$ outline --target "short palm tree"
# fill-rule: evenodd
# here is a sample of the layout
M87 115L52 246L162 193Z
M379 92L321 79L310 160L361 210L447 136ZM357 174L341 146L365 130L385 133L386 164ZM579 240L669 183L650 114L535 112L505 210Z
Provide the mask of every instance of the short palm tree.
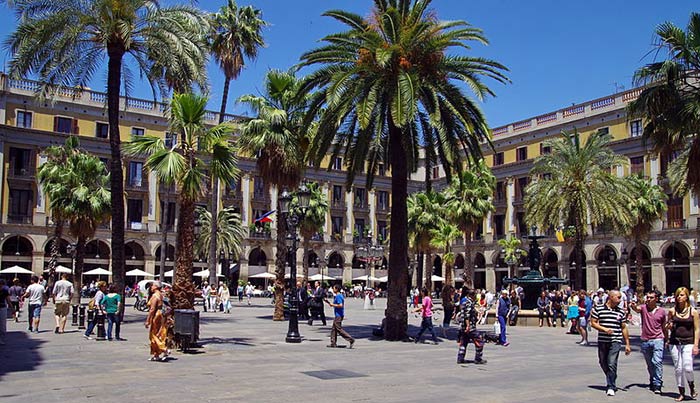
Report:
M700 195L700 117L700 88L696 85L700 70L700 13L692 12L686 30L670 22L661 23L656 29L656 53L665 59L657 60L638 69L635 73L635 82L645 87L638 98L629 104L630 117L645 119L643 134L659 150L665 153L681 151L686 153L685 158L678 158L670 166L676 165L683 181L676 181L676 189L689 189Z
M304 280L308 283L309 265L307 257L311 250L310 243L313 236L323 230L326 223L326 218L329 208L329 204L326 196L322 191L318 183L310 183L306 185L310 193L309 206L303 219L299 225L299 231L303 239L303 252L304 259L302 264ZM299 207L296 196L292 201L291 208L293 211Z
M547 140L543 143L551 148L552 153L538 156L530 173L534 176L541 175L539 179L533 181L526 189L525 205L527 222L545 228L572 226L574 230L576 261L576 275L574 287L582 286L583 243L587 234L586 227L589 222L594 226L610 225L614 228L623 228L634 220L628 207L629 195L627 181L611 173L612 167L626 164L626 158L613 152L608 146L612 137L607 134L592 133L582 146L578 132L573 133L562 132L559 138Z
M113 279L119 290L124 290L124 229L125 225L124 202L124 185L119 118L120 108L120 88L127 97L134 84L132 68L136 68L151 86L153 93L166 90L169 86L187 88L191 81L204 81L207 55L206 36L209 26L204 14L195 8L185 6L161 7L158 0L92 0L88 1L68 0L28 0L12 2L19 21L16 30L6 41L12 55L8 70L12 77L22 77L32 73L37 75L41 84L37 93L40 98L52 97L61 86L87 88L95 74L107 58L107 108L111 154L110 163L112 222L111 247Z
M75 252L74 285L78 291L82 288L82 277L85 253L85 247L88 240L93 237L98 226L110 219L110 201L109 178L105 165L99 158L81 151L75 152L78 145L77 137L67 140L64 151L52 147L47 152L49 158L39 169L39 179L49 200L50 209L67 222L69 232L76 240ZM75 292L73 304L79 304L80 292ZM57 155L67 156L65 158L51 159Z
M279 189L286 188L295 189L299 184L306 165L306 153L308 141L308 132L303 129L302 121L307 105L305 97L299 97L300 81L290 72L272 70L267 73L265 83L265 92L264 96L244 95L238 101L248 106L257 116L240 124L239 146L242 152L252 156L257 156L256 167L265 184L275 186ZM285 242L286 224L278 215L277 224L276 255L275 308L272 320L284 320L283 298L286 251Z
M366 172L369 188L381 162L391 169L392 195L388 296L385 335L388 340L405 339L407 327L407 313L405 306L408 279L407 180L409 173L416 170L419 146L426 147L431 155L438 155L448 175L462 168L465 159L477 160L481 155L480 142L490 136L485 119L478 106L464 91L467 87L479 98L493 94L483 81L484 77L506 82L503 65L484 58L448 54L453 49L469 49L469 41L488 42L482 32L463 21L440 21L430 8L431 0L375 0L373 10L365 17L344 11L331 11L324 13L346 25L349 30L324 37L325 45L301 56L301 65L318 67L305 81L305 91L318 90L309 114L313 119L323 110L310 152L313 161L318 164L331 149L333 155L343 153L348 164L347 182L352 183L357 172Z
M209 128L205 124L205 117L207 98L193 94L176 94L172 99L170 111L170 123L171 131L180 137L174 147L166 147L163 139L156 136L136 136L129 142L124 145L125 153L134 156L148 156L144 168L155 173L159 180L166 185L176 184L179 191L179 210L176 247L176 264L173 288L175 298L172 307L180 309L193 309L195 292L192 277L194 250L195 203L206 191L207 176L205 171L217 169L219 178L228 182L236 179L239 172L237 168L237 160L227 141L233 132L233 126L225 123ZM205 161L202 156L206 156L210 159ZM196 151L202 150L201 155Z
M225 256L230 256L234 259L239 259L241 252L241 245L247 234L245 228L242 224L240 214L237 213L234 208L230 207L219 210L217 219L218 225L214 245L217 251L222 251ZM195 254L201 256L207 254L210 248L211 240L212 214L204 208L197 206L196 213L202 228L200 235L195 242Z
M407 197L407 224L408 234L414 249L418 255L418 281L419 285L431 288L430 276L432 272L432 262L431 255L433 248L431 243L433 231L437 229L441 218L441 207L440 203L443 202L442 195L436 192L416 192Z
M496 179L483 160L480 161L467 169L459 177L454 177L446 191L447 202L445 210L448 218L457 225L464 234L465 242L465 255L466 267L463 275L466 287L473 287L474 275L474 268L472 256L472 236L490 212L496 211L491 198L495 189Z
M442 261L443 265L444 285L442 289L442 297L444 306L449 304L451 296L451 287L453 287L453 267L455 260L455 254L451 252L451 246L454 241L461 236L461 232L457 226L443 219L438 222L437 228L430 231L432 238L430 242L433 247L443 251ZM432 281L429 283L432 285Z
M647 179L634 174L625 178L628 183L631 192L628 209L632 212L633 219L630 226L625 228L624 235L632 239L635 245L636 277L636 292L640 301L643 296L645 291L645 287L650 286L644 284L643 267L643 242L648 241L649 235L653 228L654 222L662 218L667 209L667 196L659 185L654 185Z
M511 235L510 237L498 240L498 244L501 248L503 255L504 261L508 264L510 273L508 274L511 278L515 276L515 265L519 262L521 258L527 255L527 251L521 248L522 242L521 240ZM538 270L539 268L530 267L531 270Z

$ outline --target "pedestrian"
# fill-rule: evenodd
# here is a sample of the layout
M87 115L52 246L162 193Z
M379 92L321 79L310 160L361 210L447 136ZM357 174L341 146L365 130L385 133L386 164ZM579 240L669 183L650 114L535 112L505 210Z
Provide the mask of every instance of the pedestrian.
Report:
M216 283L212 283L210 288L209 297L209 308L212 312L216 312L220 311L219 301L219 297L218 288Z
M230 306L231 308L230 299L230 292L228 286L224 283L223 282L220 288L220 293L219 293L222 306L225 313L230 313Z
M681 401L685 399L685 383L687 383L691 398L694 399L699 395L694 385L693 362L693 357L698 355L698 344L700 337L700 322L697 310L692 308L689 301L690 291L685 287L679 287L674 294L675 298L675 303L668 313L667 327L671 330L669 340L669 348L674 365L676 382L679 390L679 395L675 401Z
M12 287L9 288L9 294L11 302L11 306L13 310L14 321L19 323L19 319L21 311L21 301L24 291L22 287L18 278L14 278Z
M437 346L438 340L433 326L432 319L433 314L432 311L433 305L431 296L426 287L421 290L422 300L418 307L413 312L421 312L422 321L421 322L421 327L414 341L416 344L420 342L422 334L427 330L429 330L431 334L433 344Z
M107 337L109 341L112 341L112 334L113 326L115 329L115 334L116 340L121 341L120 332L120 326L119 313L121 306L121 296L117 293L117 289L116 285L112 284L109 287L109 291L101 301L101 309L104 311L108 321Z
M563 294L560 290L556 290L553 297L551 298L552 316L552 323L555 328L557 319L558 317L560 320L561 327L565 327L565 323L564 302L565 302Z
M578 307L579 311L578 324L578 330L581 337L581 341L577 343L583 346L588 346L588 331L587 329L590 316L590 312L592 308L592 301L584 289L581 289L579 293L579 298Z
M311 316L307 322L309 326L312 326L314 320L321 319L323 326L326 326L326 318L325 314L323 301L325 296L325 291L318 280L315 283L315 289L313 293L310 306Z
M603 371L606 377L606 394L609 396L614 396L616 391L617 367L619 354L622 348L623 340L625 344L625 355L629 355L631 351L629 336L626 321L627 314L619 306L621 295L620 291L612 290L609 292L605 303L597 305L592 309L591 318L591 326L598 331L598 354L599 364Z
M500 326L500 332L498 344L507 347L510 343L506 339L506 318L510 309L511 304L510 300L508 296L508 291L504 289L501 292L501 294L496 303L497 319Z
M334 299L332 303L325 299L323 300L330 306L334 308L334 319L330 337L330 343L329 348L337 348L337 337L339 333L349 344L348 348L352 349L356 340L346 332L342 327L342 322L344 318L344 297L340 290L340 286L336 283L333 288Z
M246 286L245 291L247 299L247 304L250 305L251 305L251 301L253 294L254 288L249 281Z
M52 292L52 297L54 305L54 310L56 325L54 333L58 334L60 333L64 333L65 327L70 309L70 301L75 291L72 283L68 279L68 273L61 273L61 279L55 283Z
M7 313L12 303L10 298L9 287L8 288L4 279L0 279L0 345L6 345L7 321Z
M244 293L244 289L243 285L239 283L237 287L237 294L239 302L240 303L242 302Z
M444 288L442 292L443 312L442 331L443 337L447 338L447 331L449 330L451 321L454 313L454 306L455 308L454 300L455 290L452 286L448 284Z
M202 283L202 288L203 308L204 312L208 312L208 308L214 309L209 305L210 300L209 297L211 292L211 288L206 281Z
M149 312L145 322L145 327L149 329L150 355L149 361L165 361L170 352L167 348L166 344L167 334L167 328L163 311L164 306L161 291L162 286L158 280L151 283L149 301L148 299Z
M39 278L35 275L31 275L31 283L24 293L22 298L29 298L28 315L28 329L31 334L32 331L39 333L38 327L39 327L42 306L46 304L45 289L39 282Z
M508 313L508 326L515 326L517 323L519 311L522 309L522 302L519 296L514 289L511 293L510 300L511 304L510 305L510 309Z
M572 293L568 299L568 305L567 320L569 323L569 329L566 334L577 334L579 333L578 329L579 309L578 303L579 297L576 293Z
M460 303L460 331L457 338L458 347L457 364L465 363L466 350L469 343L473 342L475 346L475 364L486 364L487 360L483 359L483 355L484 339L482 334L477 330L478 312L476 308L476 294L474 290L466 287L462 287Z
M539 327L543 327L543 320L546 315L548 326L550 327L552 326L551 319L551 301L546 292L543 290L537 300L537 307L539 315L538 314L539 320Z
M105 292L107 289L107 285L105 281L100 281L96 283L97 291L88 306L92 305L93 316L93 320L89 322L85 333L84 334L84 338L88 340L92 340L91 335L95 327L100 319L106 315L102 307L102 300L105 296Z
M666 326L666 313L664 309L658 305L661 296L659 292L650 291L646 295L646 303L639 306L634 302L630 302L630 308L641 315L641 350L645 359L649 376L649 386L651 391L657 394L661 394L663 375L663 362L664 346L668 339L668 330Z

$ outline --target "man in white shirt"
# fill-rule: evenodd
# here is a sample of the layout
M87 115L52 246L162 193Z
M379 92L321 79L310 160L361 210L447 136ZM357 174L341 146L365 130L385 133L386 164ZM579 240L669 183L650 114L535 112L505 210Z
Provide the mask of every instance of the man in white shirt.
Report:
M52 295L55 308L54 312L56 323L55 333L64 333L64 329L67 321L67 315L69 314L70 306L70 300L74 292L73 284L67 280L68 276L66 273L63 273L60 280L54 284Z
M38 327L39 325L42 305L46 305L45 293L45 289L39 282L39 278L34 275L31 278L31 285L27 288L23 298L29 298L28 310L29 319L28 317L29 326L28 328L29 332L36 331L34 332L39 333Z
M246 298L247 296L247 301L248 305L251 305L251 299L253 295L254 288L250 282L248 282L245 288Z
M204 310L204 312L207 312L207 308L209 303L209 299L211 291L211 288L206 281L203 283L202 292L202 296L204 300L203 304Z

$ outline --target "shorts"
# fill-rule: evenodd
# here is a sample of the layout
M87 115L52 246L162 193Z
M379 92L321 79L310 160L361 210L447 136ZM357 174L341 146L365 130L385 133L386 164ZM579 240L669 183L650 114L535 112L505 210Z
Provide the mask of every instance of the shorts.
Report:
M55 303L55 307L54 312L56 316L66 316L69 314L70 310L70 303L67 301L59 301Z
M40 304L30 304L29 307L30 312L31 311L33 319L34 318L40 318L42 307L42 305Z
M13 312L19 312L20 310L20 302L18 301L11 301L12 309L13 307Z
M583 328L587 326L588 322L585 316L583 317L579 317L578 320L578 326Z

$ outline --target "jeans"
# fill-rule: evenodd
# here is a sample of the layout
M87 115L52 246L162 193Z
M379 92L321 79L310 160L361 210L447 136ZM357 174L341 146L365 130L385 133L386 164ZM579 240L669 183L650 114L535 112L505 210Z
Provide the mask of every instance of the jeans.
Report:
M106 316L108 321L107 336L108 340L112 340L112 333L113 325L116 324L115 335L117 339L120 339L120 325L118 313L107 313Z
M604 342L598 341L598 352L599 364L606 377L606 385L608 389L616 390L616 384L618 360L619 354L622 348L622 344L619 342Z
M5 342L6 334L6 328L8 309L7 307L0 307L0 344L3 344Z
M93 316L93 320L89 322L85 333L83 334L86 336L90 336L92 333L97 323L97 319L99 315L101 315L102 314L98 312L100 311L95 311Z
M562 308L556 309L552 308L552 322L553 326L556 326L556 321L558 317L563 328L565 320L565 315L563 310Z
M500 325L500 329L499 342L501 344L505 344L506 342L506 317L501 315L498 315L498 321Z
M641 350L644 356L649 374L650 386L659 388L662 386L663 372L664 339L652 339L650 340L642 341L641 346Z
M444 314L442 326L445 328L449 328L450 327L450 323L454 312L454 307L446 307L448 308L444 308Z
M433 342L437 343L438 342L437 338L432 322L432 317L423 317L421 324L421 328L417 335L415 339L416 344L420 341L421 337L425 330L429 330L431 333L432 338Z

